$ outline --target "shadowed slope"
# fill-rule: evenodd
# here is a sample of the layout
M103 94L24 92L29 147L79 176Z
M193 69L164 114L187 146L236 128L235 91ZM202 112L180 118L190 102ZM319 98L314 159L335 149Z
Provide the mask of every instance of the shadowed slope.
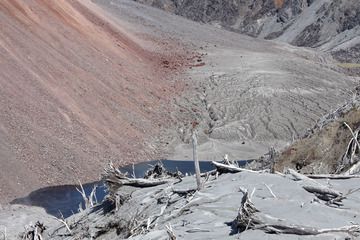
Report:
M179 90L168 78L169 74L181 70L181 58L177 69L163 68L162 64L166 56L148 51L152 46L139 46L140 39L122 29L89 1L5 0L0 2L0 158L1 169L0 180L0 200L4 201L44 185L59 183L65 184L73 182L77 177L83 181L93 179L98 176L100 168L109 160L126 162L144 160L156 156L158 149L148 144L146 138L155 134L161 129L167 109L163 108L162 103ZM178 61L173 55L169 62Z

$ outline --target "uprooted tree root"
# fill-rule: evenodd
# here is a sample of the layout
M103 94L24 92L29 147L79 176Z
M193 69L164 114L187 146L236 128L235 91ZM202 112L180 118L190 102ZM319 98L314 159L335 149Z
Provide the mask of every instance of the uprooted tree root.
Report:
M147 171L144 178L129 178L127 173L122 173L119 169L114 167L111 161L107 168L105 168L103 173L102 178L107 188L108 192L107 199L115 203L116 210L118 206L122 204L130 196L119 194L119 188L123 186L130 186L140 188L152 187L164 184L173 183L182 181L183 174L179 171L175 173L168 172L161 163L156 164L152 169Z
M238 214L232 225L233 233L240 233L245 231L249 229L258 230L262 230L267 233L274 234L284 234L307 235L317 235L327 233L342 232L347 233L351 235L356 235L360 233L360 225L355 225L345 226L337 228L328 228L320 229L313 227L291 224L287 224L288 221L276 218L265 214L258 210L255 206L250 197L247 189L240 188L240 190L243 194L241 205L239 209Z
M44 239L42 235L43 235L43 233L46 229L45 225L42 223L39 222L39 221L34 224L35 225L26 226L25 228L25 232L22 237L23 240L42 240Z

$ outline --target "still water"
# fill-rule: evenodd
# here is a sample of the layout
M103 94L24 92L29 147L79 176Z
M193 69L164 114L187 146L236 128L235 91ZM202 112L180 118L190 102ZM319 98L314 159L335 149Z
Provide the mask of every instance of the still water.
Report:
M83 200L80 194L76 189L77 185L63 185L61 186L55 186L42 188L32 192L27 196L23 198L19 198L12 201L11 204L19 204L37 206L44 208L50 215L59 216L60 211L65 218L77 212L79 208L79 204L83 204ZM162 163L167 170L171 172L180 171L184 174L186 173L190 175L194 173L194 161L162 160L161 161ZM106 194L105 188L101 182L94 182L90 183L82 184L87 195L89 195L94 185L98 186L96 193L97 198L99 202L103 200ZM156 161L152 161L135 164L134 167L136 177L143 177L146 171L160 161L157 160ZM213 170L214 168L209 161L200 161L200 168L202 172ZM130 176L133 172L133 165L128 165L120 168L121 172L128 172ZM245 165L247 161L238 161L240 166Z

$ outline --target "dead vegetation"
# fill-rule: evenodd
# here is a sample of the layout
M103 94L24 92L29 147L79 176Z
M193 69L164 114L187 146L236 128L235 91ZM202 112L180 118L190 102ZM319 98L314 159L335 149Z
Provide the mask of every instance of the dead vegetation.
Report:
M298 151L288 159L284 157L289 155L288 150L279 155L274 148L270 149L263 163L256 162L245 167L239 166L238 162L230 160L226 154L221 162L213 161L214 170L204 173L197 169L195 179L191 179L191 184L184 185L186 188L175 185L190 180L178 171L174 173L167 171L161 163L151 167L145 174L144 178L136 177L134 169L131 177L122 172L111 163L105 169L102 178L109 192L106 200L98 206L94 188L88 197L81 184L78 190L85 202L85 209L92 209L96 212L96 205L102 210L102 214L95 215L95 219L88 219L89 211L83 211L80 216L71 220L59 218L61 225L51 236L56 237L63 237L70 236L75 239L82 239L87 238L96 239L106 234L114 237L127 238L145 235L155 230L160 230L171 239L178 239L177 232L171 224L173 220L190 213L199 205L216 203L221 198L203 195L207 188L219 179L219 175L234 174L254 174L260 179L265 176L272 176L289 179L307 194L314 197L309 204L318 204L327 210L334 209L340 212L347 211L347 200L360 189L356 188L339 191L330 184L326 184L320 179L330 179L334 181L360 178L360 175L353 174L359 172L359 145L358 138L360 126L360 114L355 104L351 107L346 106L325 117L311 130L312 134L306 136L294 144L292 148L302 149L304 154L308 154L309 164L299 167L295 157L304 156ZM360 225L354 224L337 227L322 228L292 223L292 219L282 219L264 212L253 203L252 199L257 189L253 189L251 194L246 188L240 187L242 198L236 219L231 224L232 234L237 234L252 230L260 230L265 233L276 234L290 234L302 236L312 236L331 233L344 233L350 236L358 236L360 232ZM341 153L321 165L321 169L304 174L304 169L317 160L317 156L324 155L328 157L335 151ZM36 225L26 231L27 239L42 239L42 228ZM272 189L273 185L264 183L269 200L282 201L281 193ZM197 163L196 148L196 135L193 134L193 149L195 168ZM140 189L150 189L151 195L139 193ZM287 164L298 169L288 168L284 171L278 171L281 165L283 169ZM325 172L329 163L334 164L333 171ZM205 229L193 228L187 232L209 231ZM112 206L105 211L106 202L111 202Z
M320 119L313 128L308 130L304 137L294 143L285 149L276 160L275 169L278 171L282 171L287 168L294 168L306 174L324 174L335 173L354 174L359 171L359 167L353 164L360 162L359 154L358 135L360 128L360 113L358 95L348 103Z
M291 224L290 225L288 220L280 219L263 213L256 208L254 204L251 200L251 196L254 196L255 188L250 196L247 189L240 188L240 190L243 194L241 205L239 209L238 214L232 225L234 233L240 233L248 230L253 229L261 230L267 233L274 234L283 234L306 235L317 235L327 233L340 232L344 232L349 234L353 236L360 233L360 225L356 224L337 228L331 228L319 229L314 227Z
M22 237L23 240L42 240L44 239L43 234L46 229L46 228L43 224L38 221L33 225L25 226L25 232Z
M132 178L128 177L128 173L122 173L119 169L114 167L111 161L108 166L104 170L102 178L107 188L108 192L107 199L115 203L116 209L126 200L127 196L121 195L118 191L120 187L125 186L129 186L142 188L147 187L152 187L168 183L173 183L177 181L181 181L182 174L180 172L174 173L169 172L163 167L161 163L155 165L152 170L147 171L144 178Z
M211 204L220 200L216 197L204 197L202 192L218 180L218 175L245 173L246 174L256 174L259 178L269 175L292 180L305 191L314 195L313 204L320 204L330 209L336 208L340 211L347 211L343 201L360 189L352 189L346 192L342 192L300 173L293 169L289 169L283 173L276 172L272 173L270 169L264 169L256 171L241 167L234 161L229 160L225 154L223 162L213 162L216 169L210 172L201 174L203 187L199 192L196 182L196 178L185 178L179 173L170 173L159 163L147 171L144 178L127 178L127 173L123 173L111 164L104 171L103 178L108 188L109 198L116 205L105 212L105 201L100 206L101 211L92 215L93 219L88 217L90 212L84 212L72 219L60 219L62 225L51 236L55 239L82 239L86 238L101 239L104 235L113 236L103 239L111 239L115 237L124 239L139 236L144 236L151 232L160 230L171 239L178 239L177 232L171 224L173 220L190 213L199 206L203 204ZM250 194L247 189L240 187L242 198L236 219L231 223L232 234L238 234L250 230L260 230L266 233L277 234L314 235L339 232L354 236L360 233L360 226L356 224L335 228L320 228L298 224L291 224L291 219L281 219L263 212L251 201L256 191L255 187ZM328 177L337 180L359 177L358 175L336 175L309 175L319 179ZM274 185L263 183L274 201L280 201L279 191L274 192L270 186ZM177 187L177 183L191 180L191 187L187 184L187 188ZM145 193L136 193L142 189L150 189L151 195ZM187 231L192 232L202 231L206 232L209 230L194 228ZM79 190L80 194L85 191Z

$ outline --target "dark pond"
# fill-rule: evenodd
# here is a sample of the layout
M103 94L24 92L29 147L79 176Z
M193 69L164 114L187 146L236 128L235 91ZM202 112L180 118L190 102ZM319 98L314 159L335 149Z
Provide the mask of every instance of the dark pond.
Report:
M59 216L60 211L65 218L77 212L79 208L79 204L83 204L83 200L80 194L76 189L77 185L63 185L61 186L55 186L42 188L32 192L27 196L23 198L19 198L12 201L11 204L19 204L43 207L50 215ZM178 170L183 173L194 174L194 165L193 161L162 160L161 162L168 171L173 172ZM91 182L83 185L86 194L89 195L94 185L99 185L96 194L98 201L102 201L106 194L105 188L101 182ZM136 177L143 177L146 171L153 165L154 165L160 161L150 161L136 164L135 163L134 168ZM200 168L202 172L213 170L214 168L209 161L200 161ZM130 176L133 172L133 165L128 165L119 169L123 172L128 172ZM240 166L245 165L247 161L238 161Z

